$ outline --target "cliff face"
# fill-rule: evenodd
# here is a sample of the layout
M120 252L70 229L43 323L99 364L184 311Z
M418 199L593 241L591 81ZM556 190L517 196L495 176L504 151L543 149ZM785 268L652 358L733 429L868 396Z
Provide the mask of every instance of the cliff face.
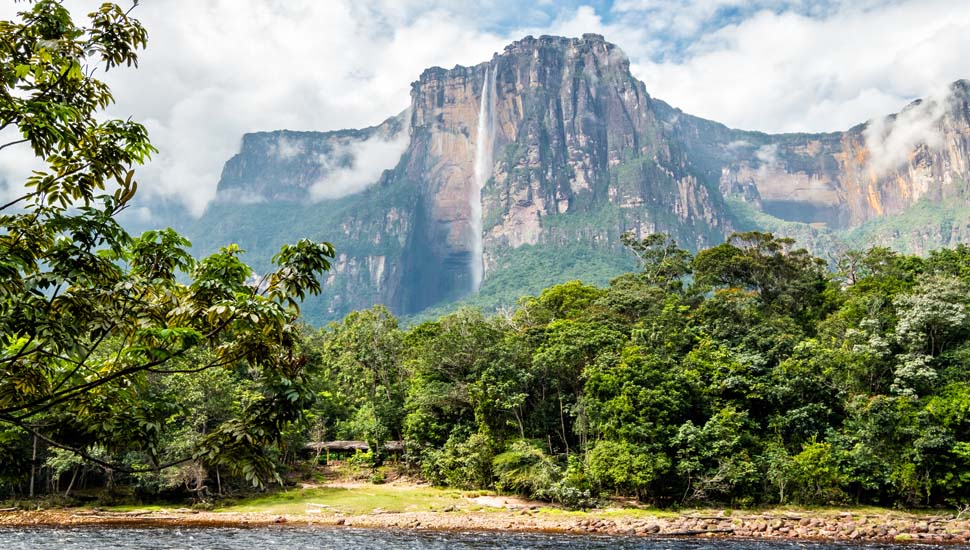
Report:
M659 231L669 232L691 247L719 240L730 227L718 198L694 175L691 164L677 144L666 141L644 84L631 76L627 59L620 50L597 35L586 35L581 40L547 37L517 41L492 61L496 78L496 110L498 123L495 138L496 159L492 179L483 191L486 274L504 248L538 244L549 245L583 238L614 245L620 232L630 230L643 234ZM608 224L569 224L604 213Z
M923 199L933 202L957 200L966 205L964 182L970 181L970 82L958 81L949 88L944 96L911 104L899 114L857 126L847 131L834 133L773 135L733 130L713 122L686 115L664 104L661 110L674 138L685 144L692 160L708 169L706 177L718 179L720 192L726 196L741 198L764 212L781 219L827 226L834 229L852 229L876 218L901 214Z
M692 247L719 240L731 227L718 197L697 178L682 150L665 140L645 86L630 75L628 59L616 47L594 34L578 39L552 37L528 38L513 44L488 62L470 68L428 69L412 87L412 140L404 170L407 180L423 180L420 242L431 251L414 270L423 271L419 278L449 294L466 289L476 230L482 231L485 276L503 268L504 253L526 245L553 246L579 239L595 242L605 250L616 248L620 233L629 229L643 234L667 230ZM488 139L492 159L489 178L481 191L482 227L476 227L469 197L475 196L475 156L480 151L478 139ZM494 129L479 137L480 116L487 111L494 120ZM416 310L431 303L421 303L409 309ZM483 93L490 104L483 110ZM606 224L585 223L595 218Z
M849 225L855 226L877 217L899 214L923 199L936 203L956 201L963 205L967 204L965 182L970 181L970 82L958 81L950 87L945 97L915 102L898 114L865 126L857 127L843 134L841 151L837 158L839 165L839 181L847 210L852 214ZM926 126L927 142L919 142L898 151L881 151L901 147L894 143L895 134L909 131L912 125Z
M479 66L427 69L412 86L409 110L372 128L321 133L285 131L245 135L240 153L226 164L220 184L220 199L190 231L205 247L234 240L256 253L257 267L277 244L303 237L331 240L340 255L326 282L325 296L306 310L313 321L336 318L353 309L383 302L402 315L468 295L476 285L475 266L485 268L480 296L516 295L576 274L600 282L630 267L631 259L618 243L622 232L668 232L689 249L717 243L736 229L760 228L736 210L741 203L760 220L804 223L807 232L862 231L875 242L891 241L896 228L873 225L930 203L967 206L970 161L970 84L956 82L945 98L914 103L898 115L836 133L774 135L736 130L684 113L649 95L644 85L629 73L629 62L619 49L595 34L576 39L554 37L524 38ZM376 141L400 141L401 147L387 151L387 169L365 190L334 199L342 188L334 175L369 162L360 145ZM918 249L970 236L959 215L946 226L913 230Z
M394 168L409 137L409 112L404 112L370 128L320 132L273 131L243 135L240 152L225 164L219 184L217 198L202 218L181 227L191 239L198 255L210 254L226 243L235 242L248 252L246 259L258 272L270 269L269 260L281 244L303 238L332 241L339 251L332 270L324 277L324 296L308 301L304 313L313 323L338 318L351 310L377 303L398 304L404 265L400 261L411 236L415 202L413 190L398 180L388 187L396 171L373 170L362 164L375 161L375 150L386 167ZM366 206L362 206L363 193L333 199L355 187L368 187ZM381 181L363 181L362 177Z
M240 152L226 162L218 186L218 200L247 203L268 201L283 202L299 202L311 199L315 186L325 183L328 177L337 172L354 168L358 150L369 143L388 142L406 133L406 112L373 127L325 132L290 131L286 130L245 134L242 139Z

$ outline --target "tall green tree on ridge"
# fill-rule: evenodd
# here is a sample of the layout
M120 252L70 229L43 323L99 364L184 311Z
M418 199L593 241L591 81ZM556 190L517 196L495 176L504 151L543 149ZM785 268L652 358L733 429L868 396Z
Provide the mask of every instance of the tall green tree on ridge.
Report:
M147 31L129 12L108 2L89 15L85 25L77 25L66 8L57 0L39 0L26 6L15 21L0 21L0 131L15 137L0 145L0 155L28 146L44 167L33 172L18 195L0 205L0 428L74 453L111 471L156 470L194 458L226 466L256 484L275 475L274 465L265 452L286 425L298 419L311 400L296 330L299 300L320 291L318 275L329 268L334 254L332 245L304 240L283 247L273 260L278 269L259 278L238 258L241 251L234 244L199 262L188 253L189 242L169 228L132 237L115 220L137 192L133 168L155 152L141 123L105 118L101 113L114 100L106 83L94 77L97 70L137 65L137 51L147 45ZM187 456L160 462L158 442L174 412L171 404L145 399L164 377L216 368L233 369L252 380L259 393L239 414L211 430ZM4 437L0 446L23 444Z

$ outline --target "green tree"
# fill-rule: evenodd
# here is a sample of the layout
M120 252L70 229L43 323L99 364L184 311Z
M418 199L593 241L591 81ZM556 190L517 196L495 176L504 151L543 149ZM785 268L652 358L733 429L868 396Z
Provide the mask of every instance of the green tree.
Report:
M670 467L670 460L664 453L650 452L629 442L603 440L596 443L588 453L588 469L590 477L601 489L613 489L619 494L633 494L639 499L645 498L652 482Z
M463 441L471 432L478 431L473 396L475 384L483 371L491 362L496 345L503 336L497 325L475 309L462 309L435 322L424 323L412 329L405 337L407 369L412 373L406 402L405 437L413 447L440 447L450 439L452 432L464 430Z
M543 451L539 444L526 440L515 440L506 451L496 456L493 460L493 469L497 479L496 486L498 490L511 492L534 498L548 498L560 476L560 469L553 459Z
M586 402L589 412L592 432L595 437L613 440L624 440L659 451L666 449L678 426L687 420L692 400L691 387L682 370L667 359L636 346L627 346L619 353L603 355L587 369L585 386Z
M959 278L943 275L928 276L913 288L911 292L898 295L893 302L899 316L895 334L905 353L899 357L899 363L896 368L893 389L902 394L922 393L937 379L938 373L939 356L948 351L956 344L965 340L970 326L970 314L967 310L967 298L968 288Z
M584 394L584 375L588 367L602 354L607 354L619 348L625 339L623 334L601 323L578 320L558 320L549 324L544 331L542 341L533 354L532 361L536 380L540 386L535 391L542 396L536 403L536 422L542 435L556 435L563 451L569 452L571 443L575 442L571 413Z
M476 380L469 385L469 395L473 405L479 430L484 430L501 437L513 427L521 438L525 438L526 422L526 412L535 382L535 374L531 368L531 349L523 335L506 328L503 337L496 342Z
M521 306L516 314L517 321L523 326L546 325L556 320L563 319L574 319L588 317L590 309L599 297L603 296L603 290L579 281L569 281L546 289L537 297L528 297L520 300Z
M665 288L677 290L681 289L684 277L690 274L692 257L687 251L677 247L676 241L666 234L655 233L639 240L631 233L626 233L621 236L623 244L635 252L640 259L642 270L641 277L650 284Z
M351 313L340 322L331 323L324 333L320 350L321 371L318 382L327 388L329 404L343 410L341 416L332 420L344 420L342 425L336 426L338 437L362 438L374 445L373 449L380 449L388 439L401 439L407 376L403 366L403 334L398 328L396 319L381 305L370 309Z
M746 412L727 407L717 412L702 426L695 426L691 420L680 426L672 442L678 447L677 458L677 471L687 478L688 489L685 493L685 500L701 502L725 497L739 493L738 489L754 481L757 472L756 467L749 454L756 449L755 440L748 432Z
M771 233L746 232L732 234L726 243L700 252L693 260L693 271L698 285L719 288L738 288L755 291L765 306L776 311L782 311L805 322L819 315L818 310L825 305L823 293L826 287L825 262L810 255L806 250L793 248L794 240L787 238L776 238Z
M812 441L804 446L801 452L792 457L793 478L795 482L794 496L801 502L808 504L838 504L845 501L846 496L842 489L845 478L837 459L836 453L830 443Z

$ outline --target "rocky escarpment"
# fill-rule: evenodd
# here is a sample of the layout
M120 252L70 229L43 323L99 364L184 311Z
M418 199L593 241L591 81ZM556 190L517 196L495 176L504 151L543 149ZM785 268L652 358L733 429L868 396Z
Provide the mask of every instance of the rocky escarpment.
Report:
M497 82L497 105L496 160L493 179L482 194L486 219L486 269L493 264L503 248L531 244L553 245L582 239L614 245L621 232L631 230L641 235L659 231L670 233L692 248L720 240L731 228L719 198L698 179L688 158L677 144L664 139L661 127L644 84L631 76L627 58L620 50L597 35L585 35L581 40L546 37L516 42L493 60ZM595 216L607 223L587 223Z
M406 134L406 111L374 127L323 132L290 131L284 130L244 134L239 152L226 162L218 185L218 200L233 202L301 202L313 199L314 186L325 186L327 178L338 172L354 169L361 148L370 143L386 143Z
M485 275L503 268L501 261L506 251L528 245L551 246L582 240L596 243L605 250L617 247L619 235L628 229L643 234L659 231L669 232L693 247L720 240L731 227L716 192L712 193L694 174L683 150L665 140L644 85L629 74L629 62L620 50L597 35L584 35L580 40L555 37L527 38L511 45L487 63L448 70L437 68L426 70L412 88L412 139L403 169L405 179L422 181L419 241L428 253L411 255L420 261L409 266L419 279L447 294L467 290L475 229L468 197L473 193L475 158L482 98L489 77L494 79L490 110L495 122L490 145L495 161L482 192ZM415 310L440 300L442 296L430 296L408 309ZM607 223L589 223L594 217Z
M792 134L774 135L730 129L722 125L685 114L662 103L658 109L673 138L683 143L694 163L705 168L705 177L717 181L722 194L739 198L768 214L784 220L822 225L836 229L852 229L876 218L901 214L922 200L938 203L956 201L967 206L968 193L964 185L970 180L970 82L958 81L937 97L914 102L898 114L859 125L843 132L819 134Z
M914 103L897 115L863 124L840 133L774 135L734 129L684 113L649 95L645 85L631 75L628 60L619 49L596 34L578 38L526 37L476 66L427 69L412 86L409 109L373 128L332 132L274 132L245 135L240 153L225 165L218 200L188 231L203 252L232 240L251 250L250 261L261 267L279 244L304 237L333 241L339 254L326 283L324 296L304 310L317 323L380 302L405 315L467 296L475 289L474 266L484 266L480 305L493 305L575 276L600 283L631 267L632 259L619 243L621 233L667 232L690 249L715 244L736 229L765 229L801 237L816 248L841 239L887 244L912 243L906 249L920 251L970 238L970 189L970 83L959 81L938 97ZM476 176L476 161L489 160L484 179ZM366 150L363 145L392 143L393 147ZM359 167L377 167L362 180Z
M338 318L350 310L377 303L400 304L404 249L409 245L413 227L416 192L397 177L394 169L409 138L407 111L371 128L328 132L263 132L244 135L240 152L225 164L218 190L218 197L201 218L179 227L191 238L195 252L205 256L228 242L237 242L248 253L246 259L258 271L269 270L269 260L281 244L303 238L332 241L337 249L334 265L323 281L324 295L308 301L303 311L313 323ZM369 190L334 198L333 186L354 184L354 177ZM377 161L392 169L385 171L359 165ZM360 181L360 174L374 174L375 181ZM366 195L367 204L362 208L360 200Z

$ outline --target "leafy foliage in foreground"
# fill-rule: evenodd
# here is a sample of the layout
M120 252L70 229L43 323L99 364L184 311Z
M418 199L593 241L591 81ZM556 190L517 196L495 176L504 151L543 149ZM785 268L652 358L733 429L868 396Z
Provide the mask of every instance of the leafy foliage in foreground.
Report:
M73 471L68 493L82 464L98 466L109 484L116 473L139 475L199 487L209 467L220 466L255 484L278 477L269 449L289 425L298 420L311 400L295 323L300 299L321 291L317 276L331 266L332 245L304 240L282 248L274 260L275 270L258 279L239 258L240 250L233 244L198 262L187 253L188 241L169 228L132 238L115 220L137 192L132 166L143 163L154 150L142 124L104 118L100 112L113 101L109 88L94 76L97 70L135 65L148 36L144 28L117 5L105 4L88 16L88 26L77 26L61 2L41 0L26 5L16 21L0 21L0 129L21 136L0 146L29 148L40 164L19 195L0 207L0 465L0 490L28 485L32 495L39 460L46 460L52 485L66 472Z
M469 308L401 331L381 308L360 312L324 330L322 337L330 354L327 379L375 380L360 369L392 373L390 395L406 395L390 401L372 387L350 392L362 401L330 401L345 419L381 405L381 415L369 415L381 428L339 424L335 436L360 439L376 432L407 441L411 461L434 483L464 488L493 488L585 507L598 495L628 495L661 505L715 502L743 505L774 503L828 504L861 503L914 506L965 504L970 486L970 248L963 246L919 258L880 248L844 254L835 273L791 241L762 233L741 233L721 245L690 255L661 234L626 242L642 261L642 271L618 277L606 289L575 282L549 287L538 296L521 299L517 309L489 317ZM378 354L380 363L363 359Z

